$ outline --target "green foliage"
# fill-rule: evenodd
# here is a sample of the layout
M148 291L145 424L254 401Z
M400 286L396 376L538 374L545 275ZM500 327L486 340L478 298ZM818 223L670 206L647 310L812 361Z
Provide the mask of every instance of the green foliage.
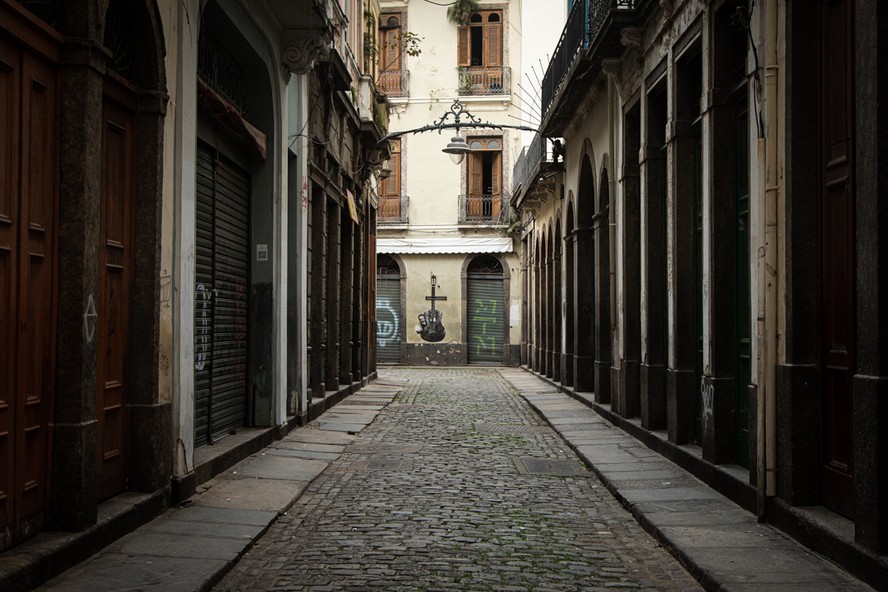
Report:
M453 4L448 7L447 14L448 21L457 25L463 25L467 24L470 14L478 10L478 4L476 0L456 0Z

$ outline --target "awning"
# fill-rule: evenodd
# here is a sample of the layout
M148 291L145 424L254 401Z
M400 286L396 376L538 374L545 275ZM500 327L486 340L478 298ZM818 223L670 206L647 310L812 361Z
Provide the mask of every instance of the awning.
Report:
M508 253L513 252L513 241L510 237L468 238L453 237L449 238L421 238L399 239L377 239L377 253L386 254L451 254L474 253Z

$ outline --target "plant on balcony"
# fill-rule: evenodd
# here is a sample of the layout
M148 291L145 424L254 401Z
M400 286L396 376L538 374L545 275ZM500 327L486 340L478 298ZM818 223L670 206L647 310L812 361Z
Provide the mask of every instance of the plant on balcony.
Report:
M478 10L478 4L477 0L456 0L453 4L448 7L447 14L448 21L457 25L463 25L467 24L469 18L472 13Z

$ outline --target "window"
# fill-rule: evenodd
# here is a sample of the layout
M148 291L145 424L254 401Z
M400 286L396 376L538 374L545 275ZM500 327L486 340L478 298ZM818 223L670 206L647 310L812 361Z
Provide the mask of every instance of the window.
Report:
M458 27L458 65L460 69L459 94L481 94L502 93L506 86L505 73L503 66L503 39L502 10L474 12L470 17L468 25Z
M502 11L480 11L472 14L469 20L469 25L458 27L458 54L459 66L470 67L497 67L502 66L503 33L502 26Z
M379 61L380 73L379 88L386 94L393 97L399 97L406 96L406 78L402 60L403 48L401 38L402 15L398 13L387 13L380 16L379 37Z
M400 222L402 218L401 197L401 181L400 177L401 167L401 139L390 140L390 156L385 168L390 171L387 177L381 179L379 190L379 202L378 217L381 222Z
M502 193L501 189L502 161L502 142L500 138L469 138L467 143L472 150L467 161L467 177L468 187L466 203L466 222L494 222L498 220L502 211Z

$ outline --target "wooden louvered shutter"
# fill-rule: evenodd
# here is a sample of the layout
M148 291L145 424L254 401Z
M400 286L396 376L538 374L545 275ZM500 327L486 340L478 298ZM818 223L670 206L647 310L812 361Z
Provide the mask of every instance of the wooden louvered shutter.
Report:
M498 219L501 212L502 199L501 192L502 183L501 182L501 153L498 152L493 155L491 176L492 182L492 216L494 220Z
M467 67L470 66L470 43L469 26L458 26L457 30L458 36L458 66L463 66Z
M475 152L470 155L468 163L468 172L469 188L466 206L466 212L469 219L477 219L483 215L482 206L483 198L482 200L483 190L482 184L483 176L482 152Z
M484 24L484 65L488 67L498 67L502 66L502 39L503 31L501 22L494 22Z
M383 37L383 41L384 47L382 48L383 58L383 71L395 71L401 69L400 60L401 54L398 34L400 30L396 28L385 30Z

